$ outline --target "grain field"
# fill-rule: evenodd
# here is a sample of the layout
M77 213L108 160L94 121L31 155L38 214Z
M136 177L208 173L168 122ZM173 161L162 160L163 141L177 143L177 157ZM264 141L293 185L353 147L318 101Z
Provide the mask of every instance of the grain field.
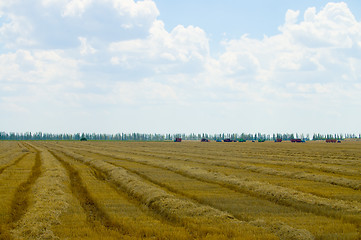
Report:
M326 239L361 239L361 142L344 142L340 144L327 144L323 142L292 143L288 142L243 143L193 142L134 142L90 141L86 142L64 141L0 141L0 239Z

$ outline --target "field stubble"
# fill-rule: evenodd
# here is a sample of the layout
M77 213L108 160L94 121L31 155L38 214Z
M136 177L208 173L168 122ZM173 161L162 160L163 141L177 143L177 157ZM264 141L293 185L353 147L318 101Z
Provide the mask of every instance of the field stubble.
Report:
M360 239L361 209L360 183L361 179L361 143L330 144L316 143L297 144L283 143L216 143L184 142L180 143L164 142L4 142L0 143L0 239L100 239L298 239Z

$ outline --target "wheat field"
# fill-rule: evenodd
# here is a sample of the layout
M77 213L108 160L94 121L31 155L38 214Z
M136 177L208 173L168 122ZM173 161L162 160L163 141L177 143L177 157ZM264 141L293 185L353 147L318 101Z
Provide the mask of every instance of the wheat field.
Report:
M0 141L0 239L361 239L361 142L344 142L340 144L329 144L321 142L292 143L288 142L240 143L197 142L193 141L176 142L134 142L90 141L86 142L64 141Z

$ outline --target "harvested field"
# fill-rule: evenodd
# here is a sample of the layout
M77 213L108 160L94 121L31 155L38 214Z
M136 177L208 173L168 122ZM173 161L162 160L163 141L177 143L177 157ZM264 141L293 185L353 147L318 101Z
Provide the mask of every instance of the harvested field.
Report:
M118 142L102 141L74 142L70 141L56 142L48 141L10 142L2 141L0 148L0 239L281 239L361 239L361 142L347 142L340 144L328 144L319 142L295 143L286 142L244 143L159 142Z

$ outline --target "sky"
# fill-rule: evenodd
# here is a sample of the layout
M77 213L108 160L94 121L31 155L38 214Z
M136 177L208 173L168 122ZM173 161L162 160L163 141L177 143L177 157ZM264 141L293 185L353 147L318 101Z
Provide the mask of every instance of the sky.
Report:
M141 1L127 0L16 0L10 1L0 0L0 131L10 132L93 133L240 133L324 133L361 133L361 2L357 0L334 2L318 0L290 1L286 0L264 1L199 0L193 1L145 0Z

